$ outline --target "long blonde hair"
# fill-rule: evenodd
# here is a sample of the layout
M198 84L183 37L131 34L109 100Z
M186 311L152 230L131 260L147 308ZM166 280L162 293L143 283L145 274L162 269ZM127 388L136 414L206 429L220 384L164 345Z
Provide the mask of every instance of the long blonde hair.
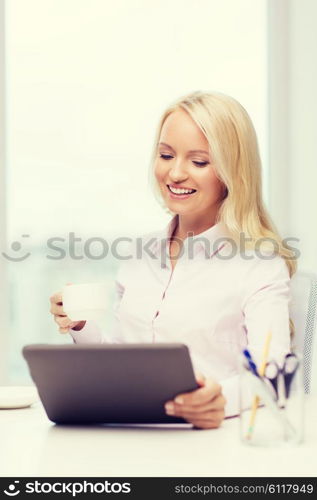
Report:
M294 251L282 240L264 205L262 191L261 161L256 133L252 122L247 112L241 104L230 96L217 92L205 92L197 91L181 97L171 104L162 115L157 128L150 170L150 178L152 186L157 197L162 202L159 188L154 177L153 168L162 127L167 117L174 111L181 108L187 112L203 132L208 142L216 174L223 183L226 189L225 196L218 213L217 221L224 223L229 233L238 244L242 231L248 239L247 247L254 248L258 240L262 238L273 240L275 252L285 260L290 277L296 272L296 259ZM291 321L291 332L293 326Z
M285 259L291 277L296 271L295 254L282 240L264 205L262 194L261 162L256 133L252 122L247 112L240 103L231 97L217 92L207 92L196 91L178 99L165 110L159 122L156 133L150 171L150 179L156 195L162 203L160 192L153 174L153 168L162 127L167 117L174 111L180 108L184 109L189 114L205 135L208 142L216 173L226 188L226 194L218 213L217 222L223 222L232 238L238 243L240 235L243 231L248 239L246 246L253 248L258 240L262 238L273 240L276 244L274 248L278 248L277 253Z

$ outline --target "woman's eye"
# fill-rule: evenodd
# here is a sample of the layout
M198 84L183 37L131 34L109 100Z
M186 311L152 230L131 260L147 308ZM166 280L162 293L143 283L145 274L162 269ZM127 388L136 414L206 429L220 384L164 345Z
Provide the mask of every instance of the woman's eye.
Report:
M192 160L194 161L193 162L196 166L200 167L204 167L204 166L208 165L209 162L205 161L201 162ZM165 160L169 160L173 158L173 156L172 155L160 153L159 155L160 157L161 158Z
M207 165L208 163L207 161L203 162L193 161L193 163L197 166L202 167Z
M166 160L168 160L172 158L174 158L170 155L164 154L160 154L160 157Z

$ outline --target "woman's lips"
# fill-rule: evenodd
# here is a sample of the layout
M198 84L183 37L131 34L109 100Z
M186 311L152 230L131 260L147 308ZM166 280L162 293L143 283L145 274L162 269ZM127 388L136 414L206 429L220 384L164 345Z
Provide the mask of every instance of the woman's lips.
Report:
M170 198L176 200L181 200L186 199L192 196L197 192L196 189L193 193L189 193L177 194L172 192L168 184L167 187L167 188Z

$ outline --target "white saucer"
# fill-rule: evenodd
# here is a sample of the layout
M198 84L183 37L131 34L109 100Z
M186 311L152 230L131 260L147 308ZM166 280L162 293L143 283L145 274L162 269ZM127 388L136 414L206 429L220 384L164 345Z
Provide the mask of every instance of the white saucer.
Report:
M0 409L11 409L24 408L29 406L38 400L39 398L37 390L35 386L0 386Z

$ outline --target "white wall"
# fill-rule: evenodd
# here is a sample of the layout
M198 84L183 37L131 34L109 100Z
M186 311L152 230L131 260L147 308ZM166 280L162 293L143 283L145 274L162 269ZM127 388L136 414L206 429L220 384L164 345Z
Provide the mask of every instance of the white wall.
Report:
M289 131L288 127L289 117L289 91L288 87L289 55L289 42L288 38L289 20L287 0L268 0L268 96L268 130L269 136L268 140L269 146L269 204L270 212L277 227L284 237L288 235L289 213L289 189L288 185L289 159Z
M301 268L312 270L317 274L317 91L317 32L316 28L317 12L317 0L290 0L289 49L290 53L289 62L289 93L290 111L289 132L290 172L289 190L290 196L290 222L289 231L300 238L302 254L300 264Z
M6 193L5 170L5 97L5 88L4 61L4 0L0 0L0 132L0 217L0 302L0 385L5 382L6 365L7 361L6 352L7 326L7 305L6 301L7 297L6 288L7 283L6 276L5 261L1 254L2 249L4 249L6 237Z
M317 0L269 0L269 87L270 163L269 186L271 212L284 237L288 236L300 238L298 245L301 255L298 264L300 269L317 272L317 144L317 36L316 24L317 14Z
M245 106L254 121L265 163L266 145L266 0L160 0L52 0L11 0L7 2L8 94L8 134L7 139L9 156L8 211L8 232L11 239L19 239L24 232L30 234L29 243L42 242L43 234L56 235L69 231L88 232L104 235L132 232L140 233L160 228L168 219L153 198L147 184L147 171L156 125L163 109L176 97L194 90L217 90L233 95Z

